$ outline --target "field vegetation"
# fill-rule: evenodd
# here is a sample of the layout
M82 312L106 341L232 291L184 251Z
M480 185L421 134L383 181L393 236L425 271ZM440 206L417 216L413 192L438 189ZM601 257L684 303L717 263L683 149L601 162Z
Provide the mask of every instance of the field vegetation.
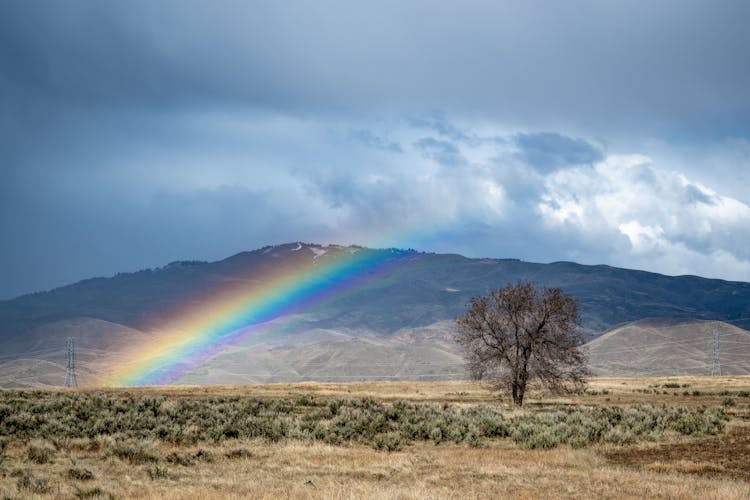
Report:
M44 497L97 498L182 497L430 497L545 496L704 497L745 498L750 497L750 378L595 379L585 392L563 398L532 391L521 409L474 382L307 384L277 384L261 386L177 387L106 390L7 390L0 392L0 495L7 498Z

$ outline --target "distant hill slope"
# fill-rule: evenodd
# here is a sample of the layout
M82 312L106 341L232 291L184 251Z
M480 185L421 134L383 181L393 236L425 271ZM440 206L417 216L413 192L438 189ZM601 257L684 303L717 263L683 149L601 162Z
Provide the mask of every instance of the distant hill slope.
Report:
M76 343L75 350L78 379L82 385L98 385L116 364L124 362L122 353L128 346L148 340L152 335L121 325L93 318L74 317L41 325L30 332L25 340L28 348L20 354L4 350L0 351L0 387L41 387L49 385L58 386L64 382L67 362L66 339L73 336Z
M179 383L194 384L214 383L218 384L245 383L294 382L313 380L334 382L372 380L442 380L467 378L463 359L456 344L451 339L452 322L441 322L430 326L403 330L390 336L346 335L299 345L290 344L278 346L238 346L211 360L203 366L182 378Z
M459 255L423 253L407 250L348 247L293 243L244 252L217 262L175 262L158 269L119 274L110 278L94 278L52 290L0 302L0 365L24 359L43 360L65 369L65 337L75 336L82 371L88 365L92 383L101 378L111 364L130 362L120 357L124 348L158 336L167 316L211 303L217 291L233 286L252 292L263 291L277 274L301 276L318 265L346 254L357 253L391 263L383 272L373 273L355 286L293 312L295 320L286 322L287 316L270 318L279 325L273 336L236 346L205 364L204 379L193 373L185 376L185 381L227 380L216 374L241 373L236 380L257 380L248 377L256 372L267 380L307 379L324 376L310 363L302 365L320 342L339 353L330 358L340 372L357 376L352 367L364 367L359 357L390 360L404 359L371 376L431 377L431 371L408 368L409 356L422 356L455 373L455 352L447 343L427 353L428 340L412 340L396 349L398 335L426 328L448 338L452 320L462 314L469 298L518 280L531 280L541 285L560 287L579 300L586 337L593 338L615 326L647 317L716 320L750 328L750 284L688 276L673 277L606 266L589 266L566 262L543 264L503 259L470 259ZM236 371L232 355L255 368ZM274 369L285 364L298 367L284 375ZM48 364L45 373L56 372Z
M606 376L711 375L713 363L713 345L714 331L719 334L719 361L722 375L750 375L750 332L720 321L707 321L664 319L645 319L616 327L588 343L589 363L595 374Z

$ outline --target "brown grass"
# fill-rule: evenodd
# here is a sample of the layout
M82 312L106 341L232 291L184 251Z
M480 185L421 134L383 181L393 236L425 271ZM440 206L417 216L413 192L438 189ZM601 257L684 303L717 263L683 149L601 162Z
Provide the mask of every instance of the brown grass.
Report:
M403 452L385 453L362 447L337 447L320 444L244 442L243 446L251 452L248 456L228 456L227 445L215 446L217 459L209 463L200 462L193 466L161 465L164 476L153 475L155 465L136 466L125 461L104 458L96 453L77 454L76 463L92 472L94 479L84 482L67 478L69 456L32 471L33 477L46 479L54 496L70 497L83 490L98 487L103 493L126 498L273 498L286 497L309 498L483 498L500 496L520 498L563 497L688 498L748 498L750 486L747 482L721 478L705 478L694 474L696 464L684 460L666 467L657 465L636 469L609 464L599 449L574 450L564 448L547 451L494 448L476 449L452 445L442 446L416 445ZM0 484L0 493L13 497L27 493L17 489L13 474L16 468L10 467L10 473ZM169 448L159 449L160 455L167 456Z
M404 399L412 401L453 402L473 403L506 401L510 400L490 391L479 381L441 381L431 382L409 381L381 382L320 383L312 382L237 386L233 385L143 387L106 389L104 392L161 395L180 398L192 398L206 396L238 396L248 395L272 398L306 395L318 397L334 397L347 398L371 396L383 401L395 401ZM660 391L667 391L670 397L677 392L677 398L663 401L671 406L682 405L721 403L722 398L717 393L723 390L737 391L750 389L750 376L710 377L690 377L629 378L594 378L589 381L589 389L596 391L608 390L610 402L620 401L625 404L661 403L664 398ZM606 394L596 397L584 395L573 398L556 397L537 391L532 391L527 400L530 404L544 402L573 401L577 403L606 401ZM710 393L699 399L683 396L683 391L697 391ZM660 394L645 394L638 391L651 390L658 385ZM102 392L101 388L78 389L86 393ZM674 388L662 387L669 384L687 385L687 387Z
M645 469L663 472L681 472L706 476L732 478L750 483L750 424L734 422L724 435L689 442L664 444L645 448L634 447L611 450L604 454L612 463L641 467Z
M120 498L478 498L499 497L522 498L579 498L602 497L633 498L750 498L750 398L735 394L750 389L750 377L706 378L689 377L654 379L595 379L588 388L597 394L553 398L534 392L524 413L548 402L599 405L719 405L727 397L718 394L730 390L737 404L726 409L734 417L723 435L626 446L600 445L581 449L525 450L506 440L491 443L486 448L473 448L463 445L417 442L391 454L362 445L332 446L316 442L244 440L230 439L221 443L205 442L180 447L152 439L140 443L156 460L138 461L114 453L120 443L108 437L43 444L53 448L44 464L29 459L29 445L42 446L41 442L27 443L9 436L0 460L0 497ZM341 384L277 384L260 386L174 387L107 390L107 392L165 395L171 398L248 395L273 398L305 395L329 398L374 397L383 401L410 400L460 404L497 403L497 396L473 382L381 382ZM679 384L680 388L663 388L664 384ZM70 473L73 469L91 474Z

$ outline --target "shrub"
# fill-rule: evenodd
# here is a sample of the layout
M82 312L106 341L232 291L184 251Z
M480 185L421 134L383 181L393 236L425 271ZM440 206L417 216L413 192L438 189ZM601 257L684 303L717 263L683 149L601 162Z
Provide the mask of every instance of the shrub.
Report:
M399 434L394 432L387 432L389 433L380 434L376 435L373 441L373 446L377 449L386 451L390 452L394 451L398 451L402 449L402 443L401 438Z
M27 451L30 461L51 460L57 452L48 442L57 443L59 448L93 451L107 450L109 455L134 464L153 465L159 461L153 449L158 442L186 444L215 440L259 438L274 441L292 438L341 445L352 443L366 444L382 450L394 451L413 441L431 441L436 444L451 441L471 446L481 446L489 440L508 438L522 447L547 448L566 443L575 448L605 441L625 444L641 440L659 440L666 432L690 435L714 434L723 431L727 417L722 409L655 408L647 405L631 408L599 406L561 406L508 418L500 407L492 405L461 407L455 405L398 401L390 405L371 398L325 399L299 397L272 399L203 396L184 400L123 395L42 393L39 399L33 399L24 391L0 391L0 435L23 440L32 439ZM169 464L188 465L194 460L211 461L213 457L210 452L199 448L195 453L170 453L165 459ZM4 441L0 436L0 460Z
M434 427L430 432L430 439L435 443L433 444L438 444L443 441L443 433L441 428L439 427Z
M480 447L484 445L483 441L481 437L481 433L474 427L472 425L466 433L464 438L464 442L470 446L476 448Z
M172 464L184 466L190 466L194 465L194 460L190 456L174 452L170 452L165 458L167 462Z
M604 435L603 438L604 442L621 445L631 444L635 442L635 437L631 431L618 426L613 428Z
M535 429L526 441L522 444L529 448L534 449L538 448L543 449L550 449L555 447L560 444L559 438L552 429L545 428L543 429Z
M87 499L105 496L105 493L100 486L92 486L87 488L80 488L76 487L75 497L81 499Z
M7 446L7 439L3 437L0 437L0 465L1 467L3 463L5 458L5 450Z
M296 406L306 406L308 407L317 406L317 404L315 400L312 396L305 394L304 394L295 401Z
M89 470L84 468L72 467L68 469L67 474L69 478L74 480L85 481L93 479L94 477L93 473Z
M48 479L35 477L28 471L24 471L21 476L17 481L17 488L20 490L25 490L33 494L45 494L50 492L51 488Z
M568 439L568 443L571 447L576 448L582 448L590 444L591 440L582 434L575 434Z
M209 451L201 448L202 449L198 449L194 454L193 457L197 460L205 462L213 462L214 458L213 454Z
M448 432L448 438L455 443L460 443L464 438L464 432L462 426L452 426Z
M253 457L253 453L249 450L245 448L234 449L229 451L225 453L225 456L230 459L245 459Z
M133 464L141 464L155 462L158 460L156 456L151 453L150 448L152 447L152 443L137 442L133 443L122 443L114 446L111 451L113 455L122 460L126 460Z
M337 399L333 399L335 400L331 400L328 404L328 409L331 415L334 416L338 414L338 412L342 405L342 401Z
M166 479L170 477L169 471L166 467L157 464L146 467L146 472L151 480L162 479Z
M44 464L51 461L55 453L55 449L47 443L43 441L36 441L29 444L27 450L27 454L28 460L37 464Z

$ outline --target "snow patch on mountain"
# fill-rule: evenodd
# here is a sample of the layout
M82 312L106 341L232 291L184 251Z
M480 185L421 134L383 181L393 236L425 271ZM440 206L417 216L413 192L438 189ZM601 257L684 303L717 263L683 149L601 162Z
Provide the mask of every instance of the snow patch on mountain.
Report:
M315 246L309 248L314 254L313 259L316 259L324 255L328 252L328 250L324 248L314 247Z

